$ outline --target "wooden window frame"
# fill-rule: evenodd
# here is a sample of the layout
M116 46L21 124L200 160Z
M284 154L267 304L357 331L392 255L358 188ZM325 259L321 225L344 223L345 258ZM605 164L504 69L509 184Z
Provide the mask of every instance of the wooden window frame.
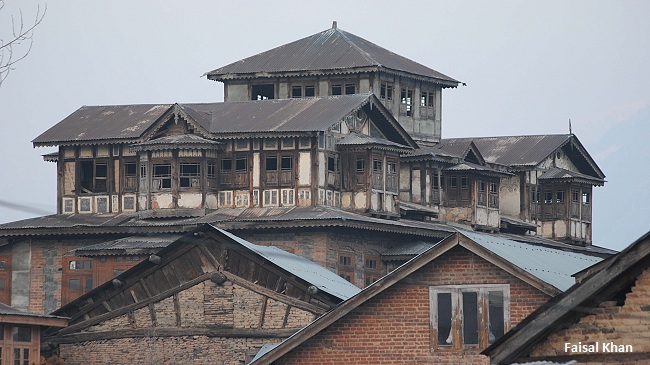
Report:
M12 278L12 256L6 255L8 256L0 256L0 263L4 261L4 265L0 265L0 279L4 280L4 284L2 288L0 288L0 302L10 306L11 304Z
M497 339L494 335L490 338L489 303L489 292L501 292L503 301L503 323L502 332L506 333L510 328L510 284L482 284L480 285L455 285L433 286L429 287L431 337L430 342L431 351L458 351L467 348L485 348ZM465 344L463 338L463 323L464 319L463 306L463 293L477 293L478 344ZM438 326L439 321L438 310L438 294L451 294L451 326L447 341L448 345L439 344L440 335Z
M392 101L390 100L393 100L394 86L393 82L383 81L382 81L380 85L380 99Z
M355 253L350 250L340 250L338 254L337 274L346 280L354 284L355 282Z

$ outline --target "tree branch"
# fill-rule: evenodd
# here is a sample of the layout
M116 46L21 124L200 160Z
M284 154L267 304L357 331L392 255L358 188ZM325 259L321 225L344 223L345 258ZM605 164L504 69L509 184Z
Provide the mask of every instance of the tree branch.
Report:
M11 71L13 65L27 57L31 50L33 45L33 37L35 28L41 23L47 10L46 3L41 13L41 6L38 4L36 15L33 22L30 26L25 25L22 9L19 12L18 20L11 14L11 27L12 31L11 36L7 42L4 38L0 38L0 87ZM4 0L0 0L0 12L4 9L5 5Z

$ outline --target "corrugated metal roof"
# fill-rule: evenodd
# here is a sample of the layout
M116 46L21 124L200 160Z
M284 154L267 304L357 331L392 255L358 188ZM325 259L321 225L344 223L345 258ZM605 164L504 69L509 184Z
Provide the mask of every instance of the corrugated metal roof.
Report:
M381 257L402 256L413 256L418 255L426 251L435 245L437 243L422 241L417 241L415 242L409 242L398 245L388 250L381 253Z
M568 134L563 134L559 135L536 135L514 136L491 137L461 138L443 139L440 143L453 145L474 142L483 157L488 162L508 166L533 166L538 164L556 150L569 141L572 135Z
M581 179L600 183L604 183L604 179L595 178L591 176L576 172L566 170L561 168L553 167L537 178L541 180L574 179Z
M125 139L138 138L166 112L171 108L172 104L148 104L144 105L83 106L82 107L43 133L32 141L36 145L56 145L61 143L79 141L93 141L111 139Z
M313 35L275 48L241 60L206 73L210 79L219 80L234 78L251 77L251 74L265 73L303 72L312 74L319 71L324 73L337 71L358 72L370 67L379 69L405 72L419 77L443 82L446 86L457 86L458 81L428 67L392 52L360 37L336 28L332 28Z
M347 135L336 142L336 145L348 146L365 145L380 145L393 147L397 147L401 149L411 149L411 147L396 143L383 138L379 138L373 137L363 134L354 132L348 135Z
M317 97L311 98L289 99L277 99L254 101L199 104L180 104L181 108L193 119L211 133L217 134L222 133L279 132L301 132L324 131L343 119L346 115L368 103L370 99L370 94L355 94L353 95Z
M506 172L495 169L489 167L476 164L468 162L464 162L444 169L444 170L455 171L476 171L489 172L498 174L503 175L513 175L510 173Z
M273 263L308 282L316 286L321 290L344 300L349 298L360 292L360 289L335 273L307 259L287 252L273 246L262 246L251 243L224 230L214 227L220 232L260 255L265 259Z
M114 254L127 254L132 253L135 251L144 251L152 253L167 246L181 237L181 234L167 234L165 235L143 236L132 236L104 242L98 244L87 246L72 250L73 253L79 255L90 255L102 251L114 252Z
M496 236L467 231L457 230L463 235L488 250L543 281L563 291L575 284L575 280L571 275L601 261L602 258L575 252L571 252L523 243Z
M204 148L208 147L212 148L216 148L222 143L211 140L192 134L181 134L179 135L174 135L162 137L133 145L134 150L141 150L154 149L158 146L167 146L171 145L178 146L182 146L186 145L195 148Z
M48 318L57 319L62 319L67 320L70 318L58 316L43 314L38 314L36 313L23 311L12 307L2 303L0 303L0 316L20 316L36 318L41 318L50 319Z

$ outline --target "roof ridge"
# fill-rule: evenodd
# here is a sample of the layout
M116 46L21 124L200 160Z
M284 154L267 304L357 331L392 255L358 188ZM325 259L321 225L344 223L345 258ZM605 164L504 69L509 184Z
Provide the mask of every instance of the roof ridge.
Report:
M344 31L337 28L332 29L336 32L340 33L340 34L344 40L358 51L365 59L371 63L373 63L377 66L383 67L383 65L372 57L369 53L365 51L348 37L347 32Z

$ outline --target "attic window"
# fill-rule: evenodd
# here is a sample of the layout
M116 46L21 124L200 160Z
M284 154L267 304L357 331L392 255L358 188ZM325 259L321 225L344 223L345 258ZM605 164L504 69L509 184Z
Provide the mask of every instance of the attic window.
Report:
M582 202L585 206L586 205L590 204L590 194L586 192L585 191L582 195Z

